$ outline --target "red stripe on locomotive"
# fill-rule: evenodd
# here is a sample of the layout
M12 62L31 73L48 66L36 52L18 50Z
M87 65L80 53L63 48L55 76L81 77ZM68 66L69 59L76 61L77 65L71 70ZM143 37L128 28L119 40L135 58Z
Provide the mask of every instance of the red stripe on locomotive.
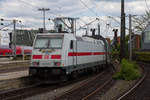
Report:
M104 55L106 53L104 52L72 52L68 53L68 56L85 56L98 55Z
M42 59L42 55L34 55L33 54L32 59Z
M97 52L93 53L93 55L104 55L106 53L104 52Z
M51 59L61 59L61 55L51 55Z

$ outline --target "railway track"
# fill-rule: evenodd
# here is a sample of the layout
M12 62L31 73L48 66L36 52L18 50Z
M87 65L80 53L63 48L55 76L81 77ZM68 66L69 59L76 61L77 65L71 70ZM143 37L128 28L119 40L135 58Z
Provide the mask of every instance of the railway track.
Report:
M3 69L0 69L0 74L7 73L15 72L20 71L24 71L30 69L27 67L17 67L13 68Z
M85 83L79 85L81 86L77 87L76 87L66 92L62 95L58 97L55 98L55 100L94 100L98 99L95 97L99 96L99 97L105 93L114 83L114 80L112 78L113 71L112 70L114 69L109 68L109 69L104 71L103 73L99 74L93 79Z
M18 63L10 63L4 64L0 64L0 81L4 80L8 80L16 78L24 77L28 76L28 71L29 67L27 66L29 66L29 62L18 62L20 63L16 62Z
M28 80L30 79L27 77L22 77L24 78L20 78L14 79L4 80L0 81L0 92L7 90L15 89L26 86L34 83Z
M144 69L144 75L135 86L125 93L123 93L125 94L121 96L116 100L150 100L150 64L142 63L138 64L141 65Z
M2 92L0 92L0 100L21 100L25 98L26 97L33 95L34 92L34 94L39 93L39 88L41 91L42 86L41 88L37 85L41 85L39 84L33 84L35 85L31 85L24 87L16 89L9 90ZM45 88L47 90L51 88Z
M0 100L21 100L27 97L41 93L43 93L43 92L51 90L56 88L56 86L48 87L42 86L42 83L34 83L30 82L32 83L29 82L29 77L27 77L28 79L27 78L26 82L23 82L21 83L25 85L23 86L21 86L17 88L18 87L10 89L9 89L2 91L0 91Z
M16 89L7 90L3 92L0 92L0 100L20 100L36 95L45 93L56 90L56 89L67 86L68 85L75 83L73 82L82 81L80 80L85 79L85 77L78 80L75 80L60 84L54 84L46 85L45 87L45 85L41 83L35 84L20 88Z
M87 86L88 83L89 85L90 86L95 85L94 83L97 81L98 85L97 83L96 85L95 88L96 87L100 85L101 88L97 89L96 92L98 91L102 88L106 86L106 84L110 82L111 81L107 81L108 76L109 78L111 75L112 74L107 75L107 78L105 77L104 79L103 77L110 72L111 73L111 71L107 71L109 70L102 72L101 73L97 75L97 74L80 77L79 79L73 80L59 84L55 84L47 85L46 86L41 83L29 85L28 86L16 89L12 89L1 92L0 93L0 100L18 100L23 99L36 95L43 94L48 92L53 91L60 88L73 84L77 82L83 81L84 80L88 80L82 83L84 83L83 86L83 87ZM92 95L96 93L93 93L89 95L88 98L92 96L90 95L94 96ZM89 77L93 77L92 80L88 79ZM93 83L91 82L95 81L92 85L91 83L90 85L89 82ZM75 89L72 89L68 91L74 90ZM101 84L98 82L101 81ZM94 91L93 90L94 88L90 90ZM75 88L77 88L76 85ZM103 83L103 87L102 85Z
M29 66L29 62L16 62L14 63L0 63L0 75L2 73L6 73L18 71L26 70L30 67L27 66Z

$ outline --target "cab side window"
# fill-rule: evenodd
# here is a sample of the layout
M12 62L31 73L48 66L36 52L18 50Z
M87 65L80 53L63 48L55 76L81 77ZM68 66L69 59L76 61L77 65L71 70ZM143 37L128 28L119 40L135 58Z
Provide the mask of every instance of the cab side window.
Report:
M70 49L73 49L73 40L71 40L70 43Z

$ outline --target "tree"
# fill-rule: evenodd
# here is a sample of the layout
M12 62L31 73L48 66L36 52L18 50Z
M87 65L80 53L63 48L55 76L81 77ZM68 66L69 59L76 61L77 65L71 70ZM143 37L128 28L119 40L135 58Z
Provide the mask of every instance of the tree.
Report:
M133 26L134 24L134 28L135 30L134 31L138 33L141 33L146 27L149 23L150 21L150 12L148 11L146 11L144 15L140 16L133 16L133 24L134 22Z

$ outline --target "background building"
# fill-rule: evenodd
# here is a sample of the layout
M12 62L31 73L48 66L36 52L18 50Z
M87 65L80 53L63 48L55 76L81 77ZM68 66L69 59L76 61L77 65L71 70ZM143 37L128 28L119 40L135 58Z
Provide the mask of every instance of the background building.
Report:
M150 24L149 24L142 33L141 47L142 50L150 50Z

